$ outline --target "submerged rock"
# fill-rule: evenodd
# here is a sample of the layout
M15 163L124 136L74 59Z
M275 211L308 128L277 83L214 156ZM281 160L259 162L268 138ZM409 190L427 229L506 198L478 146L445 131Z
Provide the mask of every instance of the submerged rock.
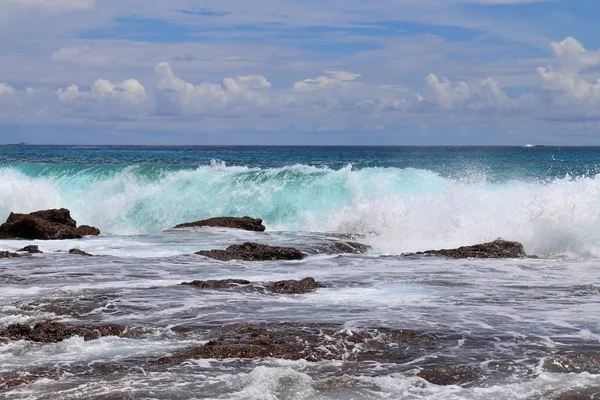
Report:
M547 371L555 373L579 373L586 372L592 374L600 374L600 353L592 353L590 354L577 354L557 356L547 359L544 363L544 367Z
M253 231L257 231L261 232L266 230L265 226L262 223L262 219L248 217L247 215L243 217L217 217L193 222L189 222L177 225L173 228L205 227L220 227Z
M284 294L302 294L310 292L319 288L323 286L312 277L308 277L301 280L286 280L274 282L271 288L273 292Z
M69 250L69 254L84 256L92 256L92 254L90 254L79 249L75 248Z
M299 260L304 258L304 254L297 249L290 247L284 247L272 246L250 242L247 242L241 245L232 245L223 250L205 250L194 253L222 261L238 260L249 261L287 260Z
M87 324L74 326L56 322L47 321L38 323L32 327L26 324L12 324L0 332L0 337L5 337L11 340L26 340L44 343L52 343L59 342L74 336L82 336L86 341L96 339L103 336L120 336L125 332L125 327L115 324Z
M470 246L464 246L454 249L430 250L429 251L414 253L418 255L427 255L447 257L455 259L468 258L523 258L527 256L521 243L511 241L507 241L498 239L492 242Z
M467 366L442 366L436 365L434 366L427 366L420 370L417 376L431 383L438 385L464 385L472 382L478 379L479 375L474 368Z
M62 239L77 239L83 237L76 227L76 221L71 218L69 210L62 208L60 209L42 210L27 214L11 213L5 223L0 226L0 238L5 239L15 239L13 238L26 239L57 240ZM81 232L88 231L90 227L86 227Z
M20 257L20 255L16 253L12 253L8 251L0 251L0 258L13 258Z
M28 245L16 251L21 252L26 252L32 254L38 253L42 253L44 252L40 251L38 246L36 245Z
M182 285L188 285L197 287L203 289L221 289L239 286L242 285L248 285L252 283L246 280L240 279L225 279L223 280L208 280L204 281L200 280L195 280L191 282L183 282Z
M302 249L311 254L359 254L368 252L372 247L358 242L341 240L326 240Z

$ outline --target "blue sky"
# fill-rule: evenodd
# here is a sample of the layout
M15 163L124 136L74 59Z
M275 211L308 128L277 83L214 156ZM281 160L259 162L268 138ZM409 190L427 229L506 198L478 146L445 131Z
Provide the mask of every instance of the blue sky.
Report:
M99 144L305 144L458 145L543 143L547 144L600 145L600 36L596 27L600 17L598 1L448 0L254 0L201 1L184 0L4 0L0 9L0 142Z

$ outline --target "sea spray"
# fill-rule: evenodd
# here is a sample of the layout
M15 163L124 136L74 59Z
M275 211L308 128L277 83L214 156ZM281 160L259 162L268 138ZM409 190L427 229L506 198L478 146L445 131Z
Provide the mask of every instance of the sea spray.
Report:
M301 165L276 168L231 167L216 161L210 165L194 168L175 166L96 166L40 164L17 164L0 169L0 217L5 218L11 211L22 212L66 206L80 223L92 224L109 234L137 234L156 233L182 222L223 215L261 217L269 230L337 232L362 234L379 252L398 253L471 244L502 237L523 242L528 252L546 255L600 256L600 178L592 176L567 177L544 181L511 180L491 183L482 174L466 173L459 179L449 178L428 170L409 168L386 168L380 167L357 169L350 165L338 169Z

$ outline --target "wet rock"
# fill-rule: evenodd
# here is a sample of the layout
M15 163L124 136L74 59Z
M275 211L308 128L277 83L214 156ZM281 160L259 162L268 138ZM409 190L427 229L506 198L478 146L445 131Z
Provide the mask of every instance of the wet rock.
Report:
M77 233L82 236L97 236L100 234L100 230L97 228L87 225L82 225L78 227L77 228Z
M310 254L359 254L368 252L372 247L358 242L350 241L332 240L328 240L306 248L306 252Z
M299 260L304 258L304 254L297 249L290 247L282 247L265 245L251 242L247 242L241 245L232 245L223 250L205 250L194 253L218 260L223 261L235 260L252 261L285 260Z
M546 395L543 399L562 400L595 400L600 399L600 387L594 387L590 388L575 389L566 391L559 394L550 395Z
M6 222L0 226L0 238L5 239L15 239L13 238L28 239L55 240L62 239L77 239L83 237L77 230L75 221L70 216L69 210L63 208L57 209L37 211L29 214L25 214L11 213Z
M11 340L26 340L44 343L52 343L59 342L74 336L82 336L86 341L96 339L103 336L121 336L125 331L125 327L115 324L88 324L75 326L51 321L47 321L38 323L32 327L25 324L16 324L10 325L0 333L0 337L5 337Z
M0 389L9 389L17 387L22 385L27 384L39 379L39 376L33 375L28 375L6 374L0 374Z
M103 291L100 293L86 293L74 294L68 297L54 297L37 299L14 304L19 308L25 311L32 312L51 313L56 315L67 316L75 318L80 318L85 315L98 310L105 312L109 311L108 305L113 303L118 297L113 293L107 293Z
M544 367L547 371L555 373L578 373L587 372L591 374L600 374L600 353L594 353L592 354L578 354L557 356L547 359L544 363Z
M92 256L92 255L81 250L76 248L74 248L69 250L69 254L84 256Z
M16 251L21 252L26 252L32 254L38 253L42 253L44 252L40 251L38 246L36 245L28 245Z
M492 242L470 246L465 246L454 249L431 250L423 252L414 253L420 255L427 255L447 257L455 259L468 258L522 258L527 256L521 243L502 240L499 239Z
M12 253L8 251L0 251L0 258L11 258L20 257L20 255L16 253Z
M474 382L479 376L475 368L467 366L442 366L437 365L433 366L425 366L417 375L417 376L431 383L438 385L463 385Z
M346 329L337 325L312 323L303 324L293 323L258 324L242 324L228 325L212 331L205 337L210 340L204 345L185 349L155 360L150 364L167 365L181 363L190 359L213 358L219 359L232 358L263 358L267 357L294 360L304 359L308 361L335 360L358 361L400 362L421 356L423 352L432 341L419 334L406 334L411 331L398 331L373 329L362 331Z
M261 232L266 230L265 226L262 223L262 219L248 217L247 215L241 218L237 217L217 217L193 222L189 222L177 225L173 228L205 227L220 227L253 231L257 231Z
M271 290L276 293L287 294L302 294L310 292L319 288L323 286L312 277L308 277L301 280L286 280L274 282L271 287Z
M208 280L204 281L200 280L195 280L191 282L183 282L182 285L188 285L197 287L203 289L223 289L240 286L241 285L248 285L252 283L246 280L240 279L225 279L223 280Z

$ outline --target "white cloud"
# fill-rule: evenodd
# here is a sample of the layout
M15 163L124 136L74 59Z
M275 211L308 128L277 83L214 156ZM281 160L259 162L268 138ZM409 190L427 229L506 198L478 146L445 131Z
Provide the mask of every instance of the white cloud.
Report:
M138 81L134 79L128 79L122 82L116 82L114 83L104 79L98 79L92 86L89 91L81 91L78 86L74 84L64 89L60 89L56 92L59 100L64 101L78 101L78 100L99 102L110 101L114 101L126 105L138 106L144 103L147 97L144 86Z
M6 95L10 95L15 93L15 89L11 86L5 83L1 82L0 83L0 96Z
M545 67L539 67L537 71L543 82L545 88L554 93L553 100L558 104L583 106L587 111L600 112L598 105L600 101L600 79L586 77L584 72L587 68L600 66L600 51L587 51L582 44L571 36L562 41L551 43L552 58L550 64Z
M55 61L64 61L90 65L106 65L108 61L108 56L93 51L89 46L85 45L86 46L72 47L64 47L53 53L52 58Z
M3 0L7 2L4 6L19 6L25 8L39 9L41 8L53 11L67 11L86 10L94 7L94 0Z
M490 108L503 108L511 105L511 102L507 95L502 91L497 81L492 78L488 78L478 81L468 82L462 81L457 84L453 84L445 78L440 80L435 74L429 74L426 79L429 91L429 97L419 95L419 100L430 102L448 110L459 109L463 108L475 110Z
M164 114L180 113L189 114L212 114L252 107L265 107L276 104L281 104L279 99L268 94L271 84L263 75L247 75L234 78L225 78L222 84L206 82L195 85L176 76L168 63L162 62L155 67L157 78L156 88L159 113Z
M294 87L293 85L294 90L302 91L322 89L326 87L344 87L357 80L362 75L360 74L344 71L332 71L330 72L325 72L326 75L319 76L313 79L306 79L301 81L295 82Z

